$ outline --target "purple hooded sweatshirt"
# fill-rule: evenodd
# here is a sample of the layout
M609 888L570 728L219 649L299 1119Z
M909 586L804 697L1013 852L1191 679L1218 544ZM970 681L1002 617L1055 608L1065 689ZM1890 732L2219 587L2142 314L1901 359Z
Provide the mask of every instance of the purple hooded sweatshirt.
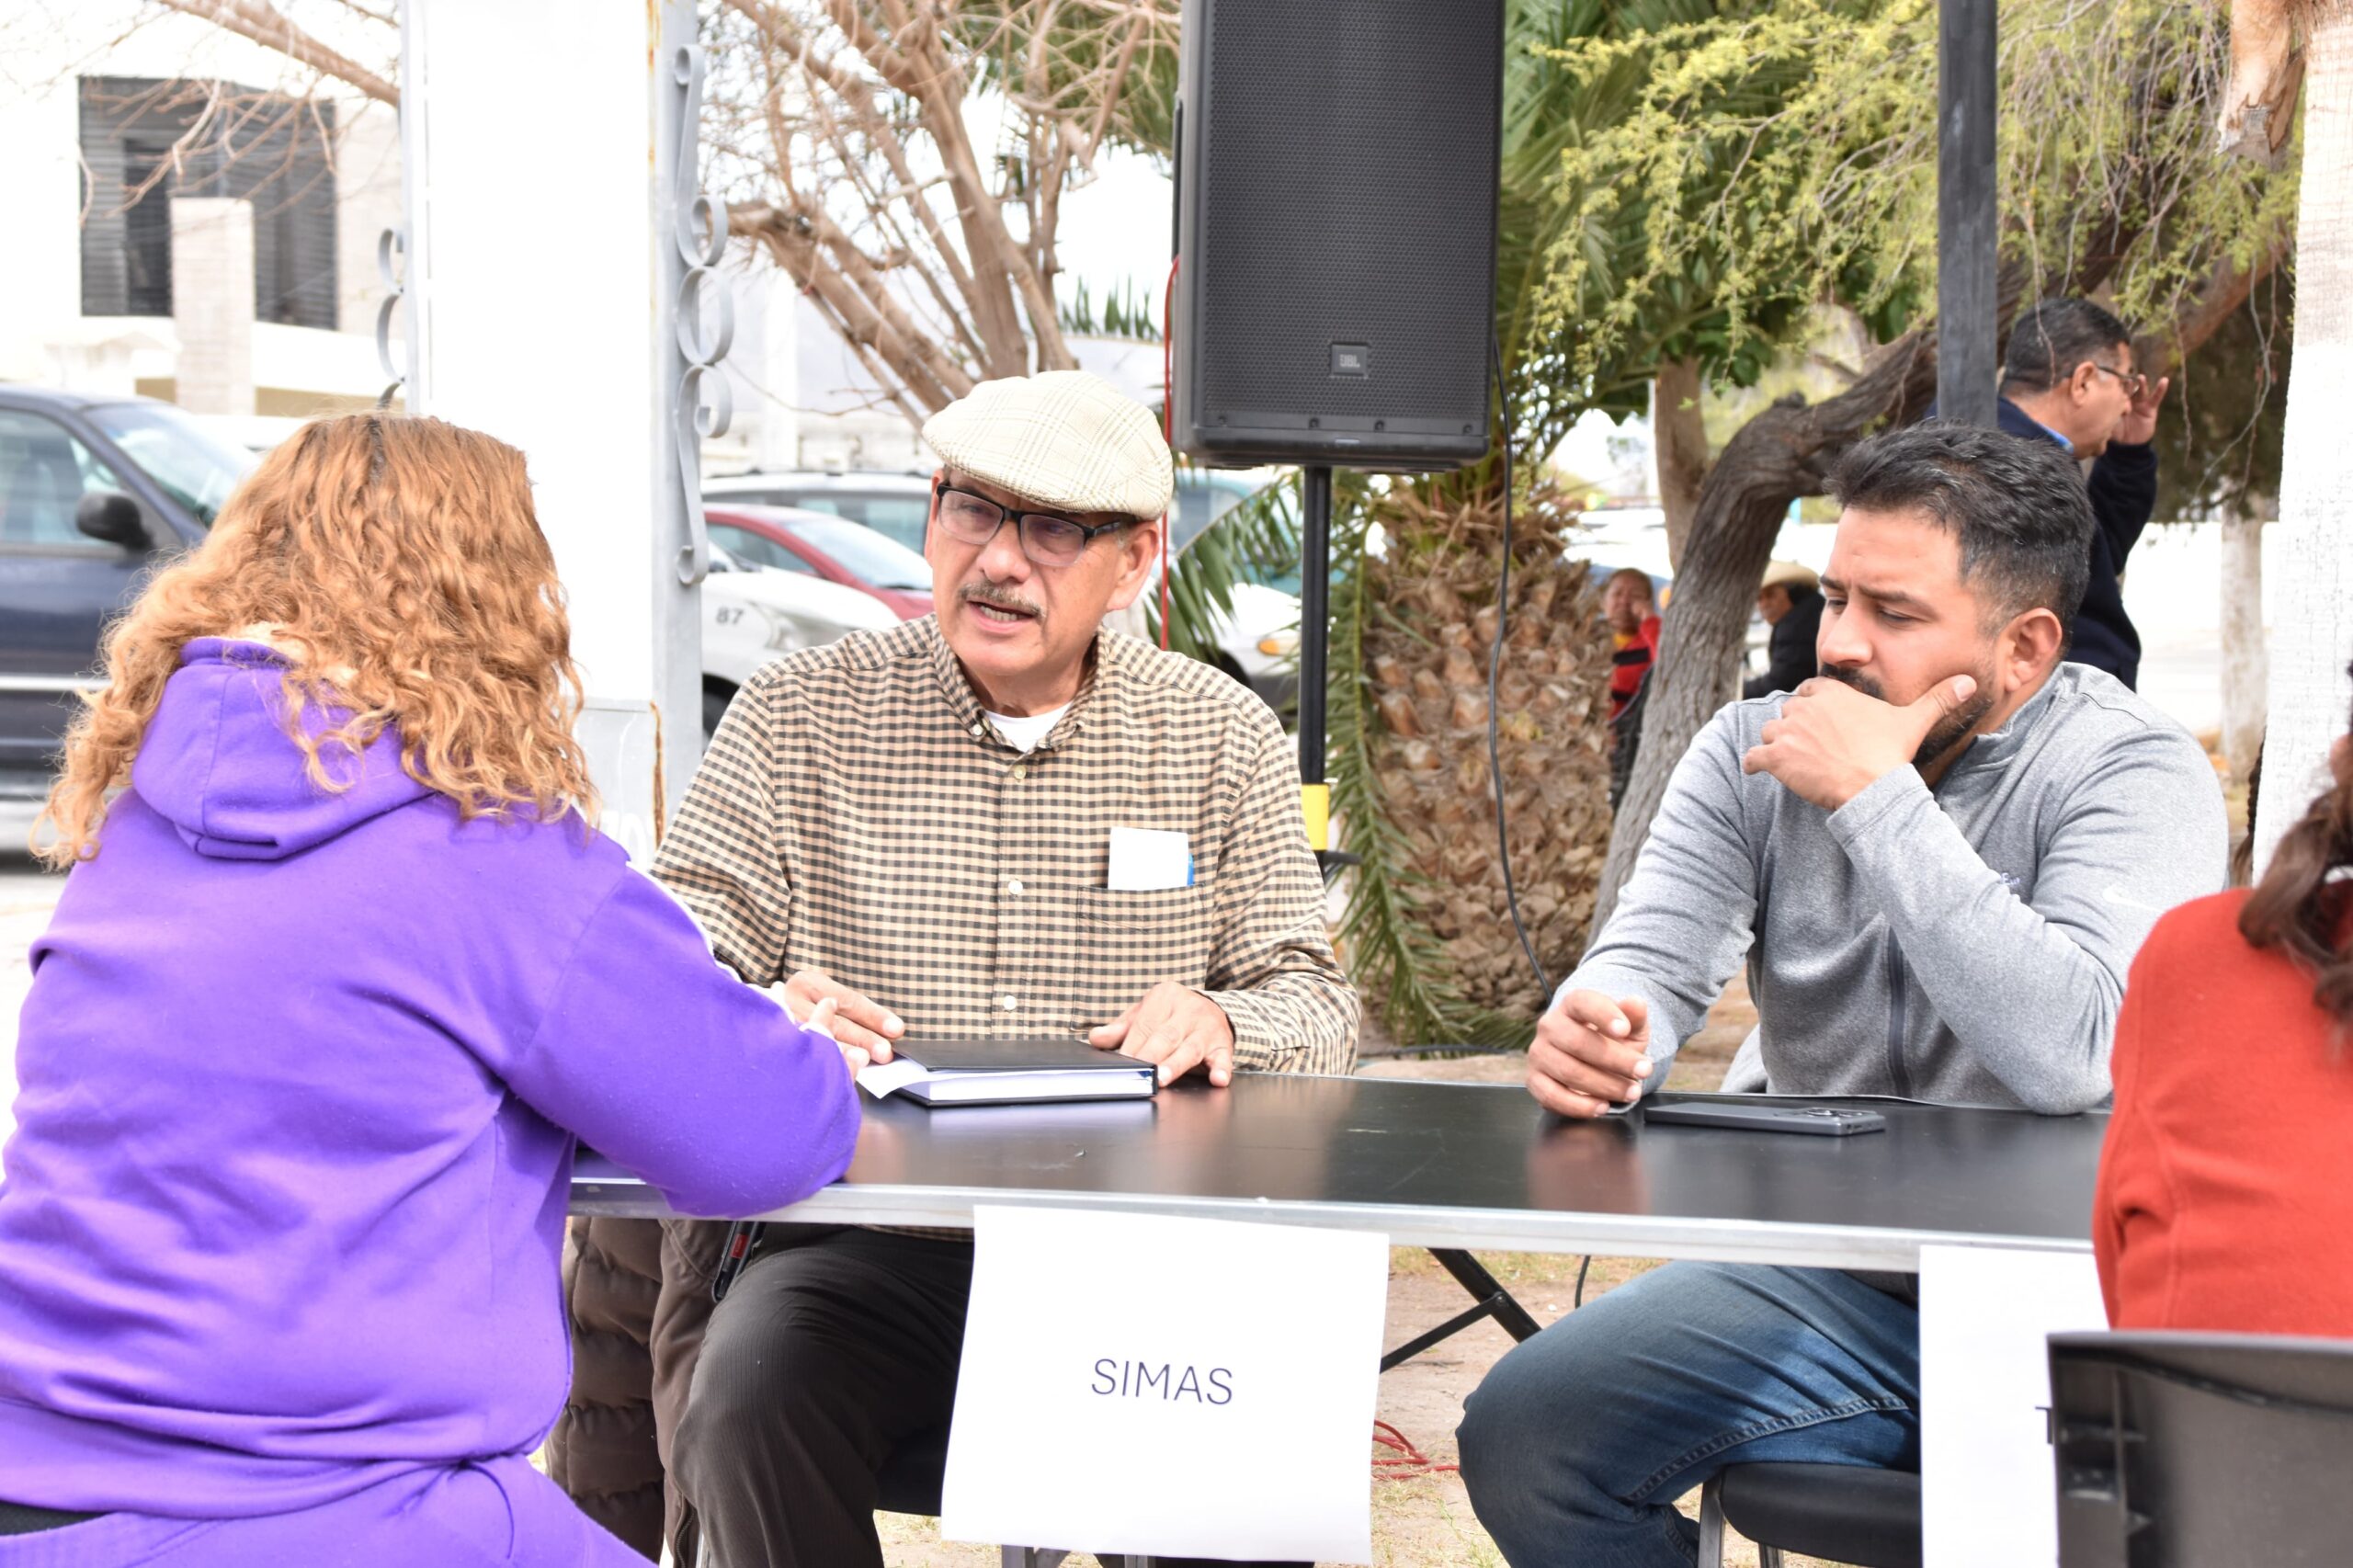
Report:
M798 1199L841 1174L857 1137L857 1096L836 1049L717 965L691 919L609 840L563 822L460 822L451 801L406 778L389 733L367 750L345 792L316 790L280 721L279 661L258 645L206 639L188 645L104 829L100 854L73 872L48 932L36 942L17 1051L17 1129L0 1159L0 1495L28 1506L204 1518L246 1517L320 1506L407 1471L531 1451L559 1415L570 1375L558 1267L575 1137L654 1183L679 1212L740 1216Z

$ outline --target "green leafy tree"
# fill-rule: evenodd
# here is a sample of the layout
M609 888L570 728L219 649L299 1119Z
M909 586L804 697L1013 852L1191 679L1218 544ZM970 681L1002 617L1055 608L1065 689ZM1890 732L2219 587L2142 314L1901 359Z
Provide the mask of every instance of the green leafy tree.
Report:
M1552 980L1574 962L1593 904L1608 832L1608 639L1577 545L1576 503L1539 475L1541 460L1586 411L1639 412L1661 359L1684 355L1730 381L1753 380L1807 321L1804 290L1750 285L1744 313L1726 309L1718 283L1740 276L1737 239L1712 240L1686 256L1689 278L1645 284L1665 306L1627 315L1614 302L1649 267L1655 194L1635 191L1608 210L1563 187L1563 172L1643 110L1651 68L1640 40L1719 23L1729 7L1713 0L1509 0L1495 324L1509 415L1496 420L1515 456L1509 632L1493 716L1503 779L1511 868L1533 953ZM1342 935L1353 974L1392 1034L1409 1042L1519 1043L1527 1040L1545 999L1512 927L1488 756L1487 656L1495 624L1505 472L1501 449L1461 472L1396 483L1342 475L1336 483L1330 707L1335 805L1349 851L1359 856ZM1741 101L1759 114L1802 84L1794 68L1760 71ZM1563 269L1574 267L1575 303L1563 305Z
M2231 312L2180 370L2161 414L2155 441L2159 460L2159 491L2154 516L2164 521L2232 517L2268 520L2277 510L2281 467L2285 396L2292 328L2292 267L2283 267L2254 291L2244 306Z
M1789 502L1819 492L1836 455L1881 423L1919 416L1934 394L1935 324L1917 319L1934 297L1936 7L1929 0L1782 0L1620 39L1576 40L1563 50L1563 64L1589 83L1637 74L1636 108L1563 160L1563 197L1607 233L1639 216L1644 239L1629 262L1604 277L1585 249L1562 248L1548 299L1564 319L1597 320L1581 363L1590 375L1623 375L1645 356L1646 327L1689 307L1698 258L1708 258L1711 297L1727 317L1722 349L1728 361L1752 340L1769 341L1790 297L1846 302L1888 338L1849 388L1817 403L1785 396L1742 427L1708 469L1684 553L1631 784L1618 815L1593 928L1597 929L1633 861L1675 761L1732 691L1750 599ZM2140 359L2166 370L2207 339L2286 255L2294 179L2221 156L2211 129L2228 71L2227 23L2216 10L2160 0L2014 0L2001 8L2002 314L2045 293L2101 291L2143 333ZM1754 78L1766 67L1795 83L1779 103L1758 103Z

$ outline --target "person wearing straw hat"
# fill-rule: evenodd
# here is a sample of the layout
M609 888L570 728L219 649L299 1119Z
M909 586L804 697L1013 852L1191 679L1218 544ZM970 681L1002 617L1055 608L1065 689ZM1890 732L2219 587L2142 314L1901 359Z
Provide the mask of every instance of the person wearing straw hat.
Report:
M1777 692L1790 692L1817 673L1816 645L1824 605L1817 573L1795 562L1769 562L1756 597L1757 609L1770 628L1767 672L1744 683L1743 699L1751 699Z
M1151 413L1094 375L1071 370L984 383L927 422L923 435L938 458L924 552L935 573L936 615L785 656L754 676L725 715L656 861L655 873L698 917L722 961L752 983L781 983L796 1017L830 999L841 1040L887 1061L893 1040L1074 1036L1222 1087L1240 1071L1346 1073L1353 1064L1358 1006L1325 934L1322 881L1306 837L1294 749L1270 708L1221 671L1101 627L1149 585L1174 481L1170 452ZM655 1415L671 1483L676 1560L692 1562L700 1542L722 1562L880 1567L876 1473L894 1446L949 1419L972 1264L972 1233L771 1225L714 1307L712 1288L728 1226L670 1221L652 1333ZM1132 835L1114 829L1146 829L1174 858L1125 859ZM602 1322L605 1305L574 1300L575 1318Z

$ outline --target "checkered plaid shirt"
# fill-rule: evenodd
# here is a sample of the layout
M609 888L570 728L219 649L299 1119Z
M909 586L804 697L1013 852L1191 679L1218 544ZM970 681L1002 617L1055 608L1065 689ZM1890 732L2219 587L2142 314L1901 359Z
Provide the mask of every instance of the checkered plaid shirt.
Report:
M722 961L755 984L814 967L897 1012L912 1038L1005 1039L1079 1033L1112 1020L1158 981L1202 990L1231 1019L1242 1069L1346 1074L1353 1063L1359 1008L1325 935L1321 881L1302 827L1294 748L1266 705L1218 670L1105 631L1080 694L1041 744L1026 756L995 733L932 617L786 656L763 668L735 698L662 846L654 871L695 914ZM1131 892L1107 888L1108 834L1115 824L1187 834L1195 865L1195 885Z

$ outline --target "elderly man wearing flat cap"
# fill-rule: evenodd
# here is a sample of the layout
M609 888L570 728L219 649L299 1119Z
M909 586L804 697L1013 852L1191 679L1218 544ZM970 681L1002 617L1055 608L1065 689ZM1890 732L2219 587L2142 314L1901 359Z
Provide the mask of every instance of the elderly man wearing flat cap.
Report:
M937 615L786 656L760 671L736 697L662 846L654 871L696 915L721 960L752 983L781 983L796 1013L834 998L841 1040L886 1057L892 1039L1074 1036L1222 1087L1237 1071L1347 1072L1353 1062L1358 1006L1324 933L1321 881L1303 830L1294 750L1270 709L1221 672L1100 627L1148 584L1173 483L1171 456L1150 413L1091 374L1052 372L985 383L928 421L923 435L938 456L925 552L934 570ZM727 1226L680 1221L668 1226L652 1348L678 1561L691 1563L696 1541L727 1568L879 1568L876 1472L896 1444L949 1417L973 1257L970 1233L772 1225L714 1309L710 1289ZM1113 874L1113 828L1182 836L1191 865Z

